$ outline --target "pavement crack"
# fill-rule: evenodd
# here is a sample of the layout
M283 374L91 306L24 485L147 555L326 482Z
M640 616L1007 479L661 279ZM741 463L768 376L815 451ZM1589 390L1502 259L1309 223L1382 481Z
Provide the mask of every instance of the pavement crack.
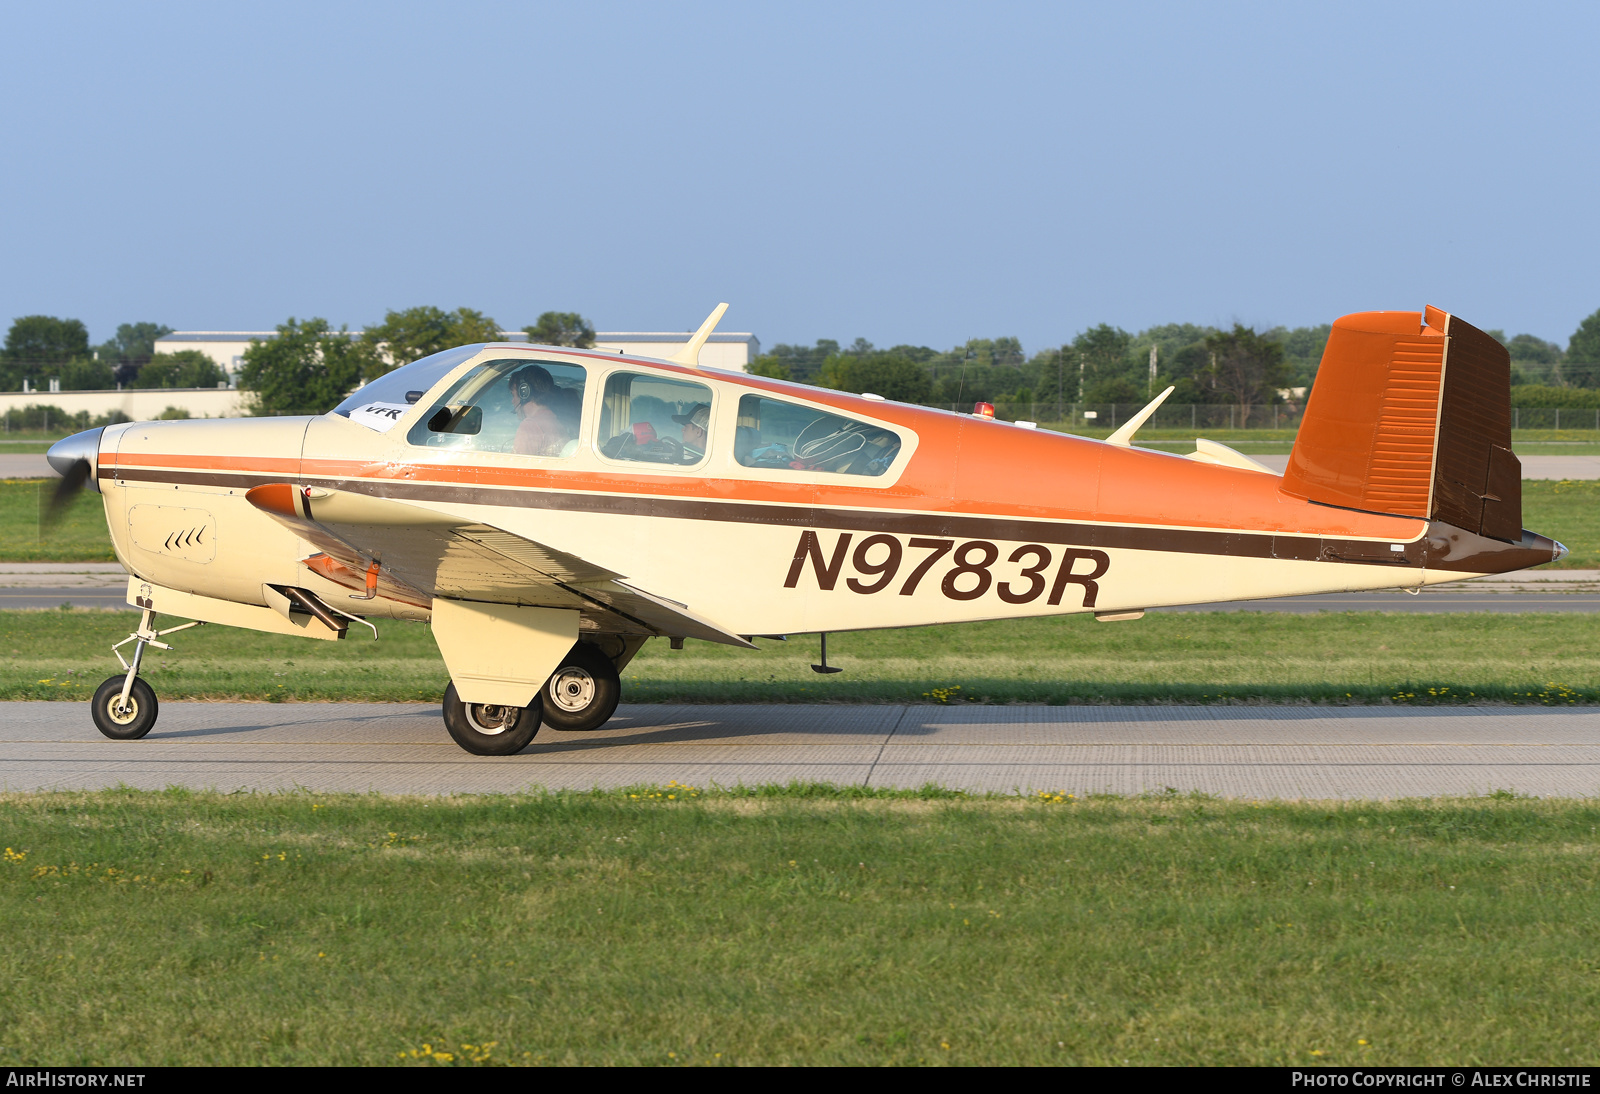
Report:
M881 744L877 754L869 766L862 785L866 787L871 787L874 772L885 751L899 729L910 709L909 705L902 705L899 715Z

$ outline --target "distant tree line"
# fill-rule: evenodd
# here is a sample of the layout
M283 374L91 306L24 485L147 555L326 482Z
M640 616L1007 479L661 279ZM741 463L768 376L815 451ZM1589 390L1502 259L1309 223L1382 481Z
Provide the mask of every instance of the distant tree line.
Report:
M336 331L323 319L289 320L278 328L278 338L254 344L246 353L240 386L255 392L262 414L317 413L335 406L350 390L393 368L453 346L499 338L499 324L484 314L464 307L448 312L432 306L388 312L383 322L355 337L343 327ZM227 373L200 350L155 353L155 341L173 330L164 324L144 322L119 325L113 338L95 347L82 321L35 314L14 319L0 350L0 390L18 391L25 386L45 393L54 379L62 391L105 390L117 388L211 388L228 381ZM538 343L582 347L593 345L594 327L578 313L547 311L524 331Z
M974 339L942 353L926 346L900 345L881 350L861 338L845 349L832 340L820 340L812 347L778 344L750 366L753 373L855 392L871 392L899 401L939 405L1003 401L1037 404L1041 414L1078 404L1141 403L1169 384L1176 386L1173 403L1236 403L1246 419L1252 408L1280 400L1279 390L1293 386L1302 374L1308 387L1328 334L1328 327L1258 332L1238 324L1228 331L1189 324L1167 324L1135 334L1102 323L1087 330L1070 343L1027 356L1017 338Z
M881 349L860 337L848 346L823 338L811 346L778 344L750 365L751 372L839 390L876 393L899 401L936 405L1003 401L1033 403L1041 416L1077 404L1140 404L1169 384L1176 387L1171 404L1234 404L1243 423L1256 408L1299 399L1313 382L1331 326L1259 329L1235 323L1230 329L1175 322L1133 333L1102 323L1066 343L1027 355L1017 337L974 339L944 351L908 343ZM495 340L501 326L482 311L421 306L391 312L359 335L320 318L290 319L277 327L277 337L252 344L245 354L238 384L254 393L258 414L324 413L357 387L401 365L456 345ZM57 378L63 391L117 387L213 387L227 375L199 350L155 354L154 342L172 329L157 323L121 324L108 342L91 347L86 326L79 320L37 315L15 319L0 350L0 389L19 390L24 380L40 391ZM1507 346L1512 362L1516 406L1600 407L1600 315L1599 310L1582 321L1565 348L1530 334L1488 332ZM579 313L548 311L523 329L535 343L580 347L593 345L595 327Z
M880 350L862 338L847 347L826 338L811 346L778 344L751 365L752 373L842 390L868 391L901 401L939 405L1008 401L1034 404L1041 415L1076 404L1141 404L1170 384L1175 387L1170 404L1228 404L1238 407L1238 421L1246 422L1255 408L1286 402L1298 403L1313 383L1332 325L1261 330L1235 323L1230 330L1178 322L1152 327L1135 334L1103 323L1090 328L1066 344L1026 355L1016 338L975 339L946 351L907 344ZM1510 352L1516 406L1600 406L1600 314L1599 310L1581 323L1565 348L1526 333L1507 338L1503 331L1490 331Z
M144 322L119 325L113 338L98 346L91 346L85 325L80 320L36 315L14 319L0 353L0 390L20 390L25 382L34 390L47 390L51 380L58 380L61 390L107 390L120 386L150 388L211 387L226 381L226 373L200 351L190 350L169 354L156 354L153 343L172 329L164 325Z
M464 307L447 312L431 305L387 312L384 321L357 335L342 326L337 331L322 317L302 321L292 318L277 327L277 338L252 343L245 353L238 386L254 393L256 414L269 415L322 413L333 408L356 388L400 366L455 346L498 340L502 327L484 313ZM577 313L548 311L523 330L532 342L586 349L594 344L594 325Z

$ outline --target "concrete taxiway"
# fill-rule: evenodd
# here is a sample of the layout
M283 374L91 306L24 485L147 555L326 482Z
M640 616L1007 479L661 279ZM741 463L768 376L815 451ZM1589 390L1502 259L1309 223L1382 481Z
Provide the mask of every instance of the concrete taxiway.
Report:
M0 451L0 479L57 478L44 453L15 453Z
M1439 612L1600 612L1600 570L1535 570L1431 587L1415 595L1399 592L1346 593L1252 601L1209 603L1157 610L1178 611L1272 611L1295 612L1340 611ZM53 609L65 604L81 608L128 609L126 602L127 575L117 563L0 563L0 609Z
M542 732L522 755L503 758L472 757L447 738L437 705L165 703L155 731L141 742L109 742L94 730L84 703L0 703L0 785L9 790L179 786L224 791L346 791L418 794L513 792L537 787L579 789L676 782L700 786L815 780L880 787L916 787L929 783L973 791L1204 792L1235 798L1380 798L1482 794L1502 788L1541 796L1589 797L1600 793L1600 708L1478 708L1139 706L1002 707L626 705L605 729L586 733Z

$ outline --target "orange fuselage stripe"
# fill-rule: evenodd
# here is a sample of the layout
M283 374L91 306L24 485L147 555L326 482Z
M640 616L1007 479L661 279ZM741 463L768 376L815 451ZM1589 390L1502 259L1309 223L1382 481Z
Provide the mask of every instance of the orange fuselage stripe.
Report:
M1421 531L1418 520L1320 506L1280 494L1276 476L1205 465L1149 451L1122 449L1065 437L1090 449L1072 454L1097 457L1088 467L1038 461L1038 450L1028 453L1033 466L1027 474L1006 473L1007 452L982 451L974 444L961 461L923 457L926 444L900 483L887 489L812 482L782 483L726 478L689 477L386 461L155 454L101 455L106 470L139 467L204 471L219 470L331 480L369 480L600 493L649 497L806 506L888 512L928 511L1015 518L1411 540ZM934 462L944 464L945 475L930 471ZM949 486L929 489L941 477Z

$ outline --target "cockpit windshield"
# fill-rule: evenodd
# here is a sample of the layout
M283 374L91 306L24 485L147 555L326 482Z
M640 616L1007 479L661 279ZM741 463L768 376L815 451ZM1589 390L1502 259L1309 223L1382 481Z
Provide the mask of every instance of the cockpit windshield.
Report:
M483 349L485 344L475 344L445 350L392 370L360 388L331 411L380 432L385 432L447 374Z

